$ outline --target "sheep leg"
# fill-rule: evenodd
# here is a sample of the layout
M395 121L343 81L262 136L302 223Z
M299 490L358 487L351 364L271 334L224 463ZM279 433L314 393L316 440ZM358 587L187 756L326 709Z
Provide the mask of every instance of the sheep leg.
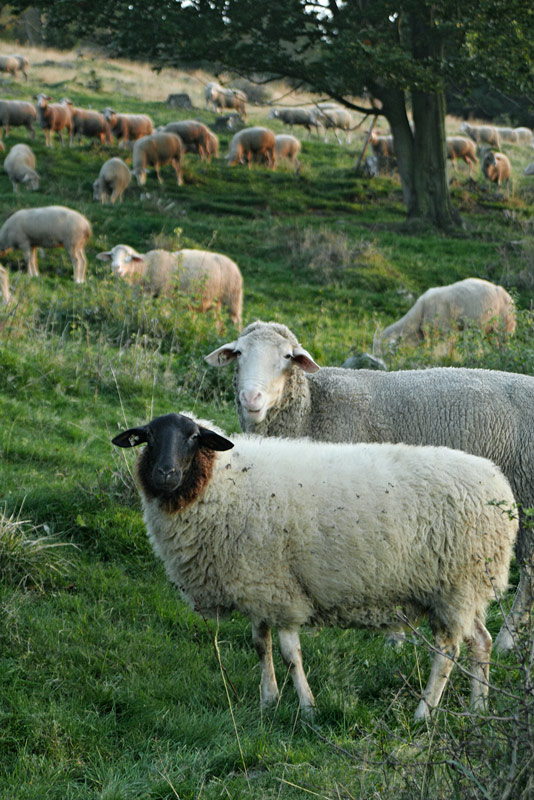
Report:
M39 276L39 273L37 265L37 247L33 247L29 246L29 247L23 249L24 257L26 261L28 274L33 277Z
M472 638L466 641L473 661L471 684L470 706L475 711L482 711L484 710L489 689L489 663L492 645L492 638L482 621L478 619L475 619L474 633Z
M158 182L162 185L163 181L161 177L159 168L159 164L157 161L154 166Z
M507 652L511 650L514 645L514 640L517 630L523 625L528 623L532 610L534 587L534 566L530 564L524 563L520 571L520 576L519 583L511 610L504 622L495 641L495 649L501 652Z
M261 673L261 703L263 707L277 702L279 695L272 655L272 638L270 629L264 622L258 625L252 624L252 632L253 642L260 661Z
M68 251L73 267L74 277L75 283L83 283L85 280L87 262L83 248L82 246L78 248L74 248Z
M415 714L415 719L418 720L429 717L431 709L437 706L440 700L454 663L459 653L459 643L445 639L445 637L436 635L435 642L438 649L434 656L429 679L421 700L417 707Z
M304 671L302 661L302 656L298 630L279 630L279 639L282 655L285 663L291 675L295 689L299 698L300 708L303 715L310 716L313 710L315 703L313 695L309 687Z
M172 159L172 161L171 162L175 170L177 178L177 184L180 186L184 185L183 184L183 179L181 167L181 162L176 159Z
M10 299L9 280L7 271L4 267L0 265L0 291L2 295L3 299L5 303L9 303Z

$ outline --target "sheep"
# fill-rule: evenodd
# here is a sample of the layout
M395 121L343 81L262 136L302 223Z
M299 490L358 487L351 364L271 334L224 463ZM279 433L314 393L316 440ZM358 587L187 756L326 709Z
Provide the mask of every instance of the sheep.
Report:
M499 135L501 142L506 142L516 144L518 144L520 140L516 129L509 127L497 127L497 131Z
M516 326L515 304L512 298L504 288L479 278L469 278L445 286L430 288L419 297L415 303L401 319L386 328L382 333L375 336L373 353L380 355L384 344L394 345L401 340L408 345L415 346L423 340L429 328L443 333L449 331L452 326L460 326L467 322L474 323L485 332L501 328L509 334L513 334Z
M509 159L504 153L488 150L483 156L481 165L484 176L490 181L496 183L500 186L504 182L508 182L511 175L511 164Z
M477 144L482 144L494 146L500 149L500 139L498 131L496 127L491 125L477 126L473 126L465 121L460 125L460 131L466 134Z
M246 160L250 169L253 159L261 160L264 158L271 169L275 169L276 165L276 143L275 134L269 129L262 127L252 127L243 129L234 135L229 144L229 151L226 157L229 166L233 166L238 163L242 163Z
M515 130L517 134L519 143L523 144L533 145L533 134L531 129L527 127L516 127Z
M102 112L110 126L112 134L116 137L120 147L124 147L129 141L135 141L142 137L150 135L154 132L154 125L152 120L149 116L144 114L138 115L132 114L118 113L108 106Z
M38 277L37 247L55 247L64 246L68 253L73 266L75 283L84 283L87 264L84 247L91 234L91 226L86 217L74 210L63 206L54 205L44 207L19 210L12 214L4 223L0 229L0 256L12 249L19 249L23 251L29 275Z
M35 170L36 161L35 156L31 149L26 144L20 143L12 147L4 161L4 168L13 186L13 191L18 192L20 184L24 184L29 189L34 191L39 189L39 183L40 179L38 174Z
M276 146L276 155L277 161L283 159L296 167L294 168L298 171L300 164L298 157L301 151L301 142L295 137L288 134L279 134L275 136Z
M320 104L315 111L316 120L325 127L325 142L327 138L326 132L328 128L332 128L339 144L342 144L337 132L338 129L345 131L347 144L350 140L350 132L352 124L352 120L350 112L346 109L330 103Z
M459 158L463 159L469 167L469 172L472 176L473 165L478 164L478 158L476 154L476 145L472 140L464 137L447 137L446 142L447 158L452 160L452 165L455 171L457 171L456 164L456 159Z
M261 700L263 706L278 701L270 628L278 628L280 647L298 695L301 712L307 716L316 704L303 669L299 638L301 625L383 630L398 625L399 614L410 624L426 616L434 633L436 648L429 680L415 712L415 719L426 718L438 704L463 639L472 656L471 705L476 711L485 707L492 639L484 624L486 607L505 587L518 523L495 504L495 500L511 510L515 502L510 486L497 466L485 459L445 448L411 446L400 444L339 444L235 435L230 439L190 415L170 413L115 435L112 444L127 448L147 443L136 463L136 480L142 501L146 529L155 554L162 560L169 579L179 588L183 598L197 613L218 618L236 610L249 617L261 668Z
M308 136L311 136L312 126L318 135L319 123L314 109L295 107L272 108L269 114L269 119L279 119L284 125L289 126L291 133L294 125L301 125L306 128L308 132Z
M78 143L81 143L82 137L95 138L99 138L102 144L112 144L112 139L110 126L103 113L90 109L75 107L71 101L67 98L62 98L61 104L66 105L71 113L72 125L70 143L73 144L75 136L78 136Z
M15 78L17 78L20 67L20 63L17 57L9 55L0 55L0 72L4 72L10 74Z
M72 121L69 107L60 103L53 104L49 104L51 97L43 93L39 93L35 98L37 101L37 117L40 127L44 130L46 146L51 147L53 143L52 138L55 131L59 133L62 146L64 145L63 136L63 130L66 129L71 139L72 135Z
M212 156L217 157L219 152L219 141L217 136L204 124L195 120L185 120L168 123L164 126L163 131L177 134L180 138L184 146L184 152L194 152L199 154L201 160L211 161Z
M98 177L93 184L93 200L99 201L103 204L109 200L113 205L117 199L122 202L123 194L130 182L131 178L131 174L130 170L124 161L116 156L107 160L102 166Z
M4 303L9 303L11 298L10 294L9 285L9 280L7 270L0 264L0 291L2 295Z
M219 253L204 250L184 249L172 253L162 250L154 250L144 254L137 253L131 246L121 244L97 255L98 260L111 262L112 272L131 283L141 282L153 294L167 293L173 286L173 276L177 276L179 288L185 294L198 296L199 310L203 312L215 306L219 311L222 305L228 308L233 323L240 329L242 322L243 280L238 265L228 257Z
M182 166L181 162L184 150L182 142L179 136L173 133L163 132L157 132L138 139L134 142L132 160L133 167L132 172L136 177L139 187L146 183L147 166L153 166L159 183L163 183L160 173L160 168L170 162L176 173L178 186L183 186Z
M0 124L2 127L2 134L8 136L11 127L25 126L28 130L34 139L35 133L33 125L37 117L37 112L35 106L31 103L26 101L10 100L0 100Z
M29 61L25 56L17 54L12 54L13 58L17 59L19 64L19 68L24 76L25 80L28 80L28 76L29 66L30 66Z
M388 169L394 164L395 156L394 140L392 135L380 135L374 129L371 133L369 141L370 141L379 170Z
M236 89L224 88L215 82L209 82L205 88L205 93L206 107L210 107L216 112L228 109L235 109L244 121L247 117L246 108L247 96L243 91Z
M512 610L495 643L502 651L512 648L514 631L527 620L534 598L533 545L521 508L534 508L534 377L491 370L459 368L438 368L400 371L348 370L332 367L320 368L286 325L258 321L247 326L237 339L218 348L204 357L211 366L223 366L235 361L234 386L237 412L242 431L270 436L300 437L305 436L326 441L355 442L385 441L450 447L488 458L498 464L509 480L520 507L520 529L516 555L520 565L520 581Z

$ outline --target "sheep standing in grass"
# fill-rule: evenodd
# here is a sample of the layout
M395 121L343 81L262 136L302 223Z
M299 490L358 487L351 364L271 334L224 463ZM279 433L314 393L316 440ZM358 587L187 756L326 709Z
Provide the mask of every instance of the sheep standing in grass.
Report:
M22 184L32 191L38 190L40 178L35 169L36 161L34 153L27 145L20 143L12 147L4 161L4 168L13 186L13 191L18 192L20 184Z
M135 141L142 137L152 134L154 130L153 120L147 115L143 114L132 114L118 113L109 107L105 107L103 113L110 126L112 134L116 137L120 147L124 147L129 141Z
M515 306L513 299L505 289L488 281L476 278L469 278L446 286L431 288L419 297L416 302L402 318L388 327L380 334L376 334L373 349L373 354L381 354L384 344L393 345L401 341L414 347L424 339L429 330L444 333L449 332L452 326L461 326L469 322L478 326L486 333L492 330L503 330L510 334L514 333L516 325Z
M182 166L182 157L184 150L182 142L179 136L173 133L163 132L157 132L136 140L134 144L132 157L133 173L136 177L139 187L146 183L147 166L153 166L159 183L163 183L160 173L160 167L170 163L174 168L179 186L183 185Z
M527 127L516 127L515 130L520 144L524 144L533 145L533 133L531 129Z
M456 164L456 159L461 158L468 164L470 176L474 167L478 162L478 158L476 154L476 146L473 141L464 137L447 137L446 142L447 154L447 158L451 160L454 170L457 171Z
M352 120L350 112L346 109L331 103L319 104L315 112L316 121L321 124L325 129L325 141L327 141L327 129L333 129L338 144L342 144L337 131L341 130L345 131L347 144L350 140L350 130L352 126Z
M58 131L62 146L64 145L63 134L64 129L68 132L70 140L72 133L72 122L70 108L66 105L59 103L53 104L49 104L51 97L43 93L39 93L36 97L37 103L37 117L40 127L44 130L46 145L52 148L53 140L53 134Z
M12 57L16 59L19 64L19 68L24 76L25 80L28 80L28 74L30 65L29 60L25 56L17 54L13 54Z
M282 159L293 165L298 172L300 164L298 158L301 151L301 142L295 137L288 134L279 134L275 136L276 146L276 153L277 161Z
M216 112L222 111L226 109L233 109L238 112L241 118L245 121L247 116L246 109L247 95L242 91L237 89L225 88L214 82L209 82L205 88L205 94L206 106L211 108Z
M498 464L510 482L517 501L523 509L534 507L534 377L491 370L456 368L438 368L400 371L348 370L330 367L320 368L285 325L258 321L246 327L237 339L221 346L205 357L213 367L235 363L234 383L237 412L242 430L267 436L301 437L340 442L404 442L410 444L445 446L488 458ZM534 541L520 509L520 530L517 546L517 557L520 564L520 581L512 610L495 643L503 650L511 649L515 630L527 620L534 601Z
M437 706L463 639L472 656L471 706L480 710L487 694L492 639L484 624L487 605L506 588L517 523L491 501L500 501L510 510L515 502L509 484L496 466L487 460L449 449L386 444L338 444L236 435L230 440L188 415L169 414L115 436L112 443L125 448L147 443L137 462L136 473L148 536L171 581L178 586L185 600L200 614L218 617L237 610L249 617L261 667L261 698L264 705L277 701L278 691L272 658L271 627L277 627L283 657L292 677L303 714L310 712L315 702L302 665L299 632L302 625L349 627L382 630L399 626L399 612L413 625L421 617L428 617L437 645L429 680L416 711L416 719L424 718Z
M11 127L25 126L30 133L33 139L35 137L34 124L37 118L37 112L35 106L31 103L26 101L8 100L0 100L0 123L3 135L8 135Z
M504 182L508 182L511 175L511 164L509 158L503 153L489 150L484 154L481 167L484 175L488 180L500 186Z
M500 140L499 133L496 127L491 125L474 126L464 121L460 127L460 131L470 137L477 145L488 145L500 148Z
M113 273L131 283L140 283L149 291L156 295L168 293L172 288L174 282L178 284L180 291L195 298L199 305L199 310L203 312L215 306L219 311L222 305L227 307L233 323L240 329L242 320L243 280L238 265L225 255L204 250L184 249L172 253L162 250L154 250L142 255L129 246L120 244L114 247L109 251L98 254L97 259L110 262Z
M17 57L8 55L0 55L0 72L4 72L11 75L15 78L17 78L20 67L19 61Z
M10 216L0 228L0 256L12 249L22 249L29 275L38 277L37 256L37 247L47 248L64 246L73 265L75 283L83 283L85 279L87 262L84 247L91 234L91 226L88 220L79 212L63 206L49 206L45 207L19 210Z
M289 126L291 133L294 125L300 125L306 128L308 132L308 136L311 136L311 131L313 127L318 135L319 123L317 117L316 110L314 109L295 107L273 108L269 113L269 119L279 119L284 125Z
M249 169L254 160L259 161L265 160L267 164L271 169L275 169L276 165L276 141L275 134L269 129L262 127L252 127L243 129L234 135L229 144L229 151L226 157L229 166L233 166L239 163L248 163Z
M71 101L67 98L63 98L61 103L67 106L71 114L72 124L70 144L73 144L76 136L78 136L78 143L81 144L82 137L93 138L98 138L103 146L104 143L112 144L112 139L110 126L103 113L90 109L75 107Z
M164 131L177 134L180 138L184 146L184 152L191 152L198 153L201 160L205 160L209 163L212 157L217 157L219 152L219 141L217 136L204 124L195 120L184 120L168 123L163 129Z
M109 200L113 205L116 200L122 201L124 191L130 183L131 179L131 174L130 170L124 161L116 156L107 160L102 166L98 177L93 184L93 200L99 201L103 204Z

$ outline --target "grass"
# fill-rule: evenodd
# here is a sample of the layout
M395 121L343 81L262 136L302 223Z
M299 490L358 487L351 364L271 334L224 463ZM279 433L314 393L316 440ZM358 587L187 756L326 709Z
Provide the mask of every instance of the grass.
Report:
M515 179L509 190L497 191L461 167L450 188L467 225L454 236L405 226L399 181L394 175L371 180L357 178L353 170L364 136L359 131L349 146L304 137L301 171L227 168L222 158L205 167L193 155L186 158L185 185L177 188L171 168L164 169L161 188L151 174L143 191L131 185L121 206L102 206L92 202L92 184L104 159L125 151L93 144L47 150L40 130L31 142L24 129L15 129L4 143L30 142L42 180L40 192L14 194L5 174L0 173L0 221L17 208L62 203L85 213L93 225L87 283L76 287L65 252L48 250L39 255L41 278L29 279L18 250L2 258L11 280L15 303L0 309L0 523L19 538L6 559L0 548L0 794L4 800L146 800L200 798L492 798L505 797L514 760L530 763L532 730L523 726L531 701L527 649L497 661L492 673L492 717L485 720L462 715L468 680L456 669L441 712L426 727L412 724L415 695L428 675L429 653L415 635L400 653L389 649L382 638L359 631L306 630L302 637L305 665L319 706L313 726L303 724L278 651L275 662L283 694L279 708L261 715L258 702L259 672L248 621L237 614L219 623L203 620L184 606L151 552L130 477L131 457L109 444L115 432L171 410L192 409L230 432L238 430L230 371L207 368L202 356L237 334L225 313L195 315L180 298L151 298L113 279L96 254L122 241L144 251L153 247L197 246L223 251L239 263L245 282L244 320L275 319L289 325L320 364L339 364L354 350L370 350L375 329L399 318L424 289L474 275L503 283L515 296L519 311L516 337L486 341L473 329L456 338L440 359L435 341L388 357L390 369L454 363L534 374L532 291L534 268L532 237L533 187L521 172L532 156L527 149L509 148ZM214 115L203 108L202 88L206 73L151 72L146 65L18 47L32 61L29 84L3 79L5 96L29 98L44 86L56 99L68 95L76 104L150 113L157 124L193 115L212 123ZM167 93L189 90L197 108L180 114L163 104ZM252 107L250 121L282 129L264 107ZM496 604L488 618L492 635L500 628L502 612ZM508 794L516 798L529 789L520 775ZM103 88L89 88L92 70ZM223 134L220 153L224 153L231 134ZM452 133L460 121L447 120ZM24 561L34 547L35 562Z

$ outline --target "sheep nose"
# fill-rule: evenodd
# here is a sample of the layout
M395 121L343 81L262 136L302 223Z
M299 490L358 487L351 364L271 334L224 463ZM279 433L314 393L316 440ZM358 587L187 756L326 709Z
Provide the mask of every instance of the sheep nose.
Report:
M157 467L157 474L158 478L161 483L169 483L176 475L177 469L173 468L168 469L160 467Z
M243 406L249 411L257 411L261 409L264 403L264 393L258 390L252 389L254 390L242 390L240 393L240 399Z

